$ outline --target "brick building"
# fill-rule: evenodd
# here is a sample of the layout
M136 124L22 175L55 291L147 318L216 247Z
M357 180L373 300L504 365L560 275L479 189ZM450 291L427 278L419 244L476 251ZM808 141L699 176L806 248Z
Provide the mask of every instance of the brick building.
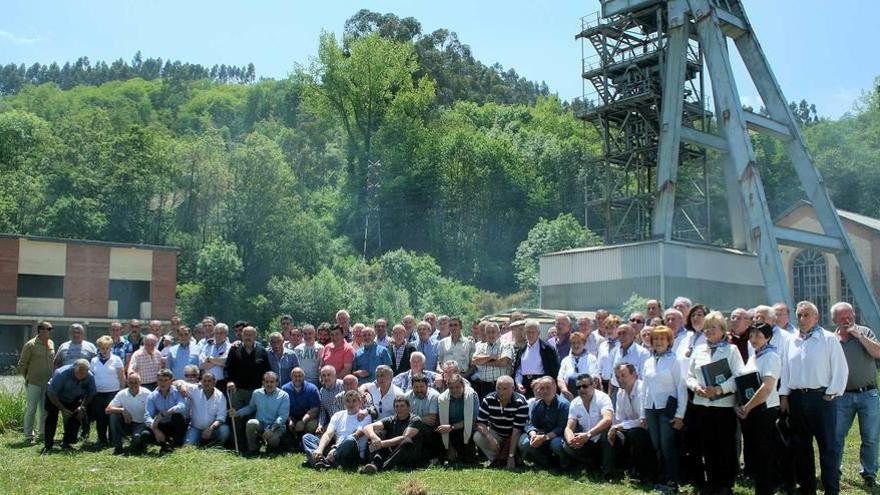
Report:
M0 365L10 365L26 339L30 338L35 321L47 318L57 327L53 337L57 345L67 339L67 326L76 322L85 324L90 341L104 333L112 320L134 318L168 320L174 311L175 305L177 248L169 247L0 234Z

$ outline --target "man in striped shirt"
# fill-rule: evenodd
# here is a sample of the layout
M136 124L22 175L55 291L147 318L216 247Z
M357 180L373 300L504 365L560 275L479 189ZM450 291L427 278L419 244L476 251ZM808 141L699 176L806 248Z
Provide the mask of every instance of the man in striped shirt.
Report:
M496 392L489 394L481 401L476 425L477 431L474 435L474 441L490 461L492 465L503 465L506 453L506 468L511 469L516 469L516 453L518 440L525 427L529 414L528 404L524 396L514 392L514 380L509 376L500 376L496 383Z

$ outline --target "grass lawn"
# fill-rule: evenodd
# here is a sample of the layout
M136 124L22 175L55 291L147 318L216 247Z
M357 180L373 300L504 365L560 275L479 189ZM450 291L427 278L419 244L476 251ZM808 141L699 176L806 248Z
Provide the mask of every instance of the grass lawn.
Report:
M99 453L76 450L40 457L39 446L22 446L20 434L8 432L0 436L0 491L4 494L158 494L307 494L326 493L330 495L416 493L407 487L421 487L428 493L516 494L585 493L589 495L647 493L646 489L630 482L604 483L583 474L555 474L544 471L528 470L514 474L502 471L476 468L447 469L435 468L409 472L394 472L368 476L339 470L319 472L301 467L303 454L253 459L240 459L228 451L182 449L161 457L153 446L147 455L140 457L115 457L110 449ZM842 488L844 493L864 493L858 473L858 429L853 428L846 449ZM750 487L737 486L736 494L751 494Z

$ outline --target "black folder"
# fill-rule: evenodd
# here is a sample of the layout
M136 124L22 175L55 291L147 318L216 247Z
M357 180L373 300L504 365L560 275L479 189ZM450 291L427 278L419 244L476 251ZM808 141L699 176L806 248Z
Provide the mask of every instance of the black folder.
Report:
M722 359L722 360L709 363L700 367L706 387L716 387L727 381L732 375L727 359ZM713 401L727 396L731 394L715 395L711 400Z
M735 381L737 388L736 393L738 405L744 406L757 392L762 383L762 379L759 373L756 371L736 377ZM766 409L766 402L756 407L754 410L759 410Z

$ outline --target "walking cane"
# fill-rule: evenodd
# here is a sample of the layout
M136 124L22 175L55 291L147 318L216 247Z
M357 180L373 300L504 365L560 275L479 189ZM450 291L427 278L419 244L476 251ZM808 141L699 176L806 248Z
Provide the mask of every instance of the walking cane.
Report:
M235 450L237 455L241 455L239 448L239 444L237 435L237 431L236 422L237 414L235 415L231 415L232 421L232 427L234 443Z

